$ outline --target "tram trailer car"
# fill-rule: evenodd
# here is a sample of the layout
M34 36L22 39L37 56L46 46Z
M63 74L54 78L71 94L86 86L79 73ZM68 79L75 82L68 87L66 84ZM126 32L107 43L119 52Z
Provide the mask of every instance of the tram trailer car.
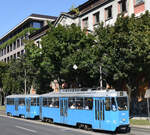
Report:
M66 89L63 90L60 90L60 92L52 92L47 94L41 95L40 100L40 117L43 121L65 124L74 126L78 126L79 128L83 128L87 129L91 128L94 129L110 131L114 131L123 129L127 132L129 132L130 128L129 127L129 109L127 93L122 91L121 92L113 90L98 90L100 91L89 89L86 91L81 91L79 90L72 92L72 90Z
M6 97L6 114L12 116L16 116L26 118L34 118L39 117L39 95L11 95Z

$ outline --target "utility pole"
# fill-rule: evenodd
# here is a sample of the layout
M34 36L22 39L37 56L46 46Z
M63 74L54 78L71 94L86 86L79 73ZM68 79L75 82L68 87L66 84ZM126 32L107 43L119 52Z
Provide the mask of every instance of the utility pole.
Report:
M148 114L148 119L150 122L150 116L149 103L149 98L147 98L147 102Z
M103 86L102 81L102 69L100 64L99 68L100 76L100 88L101 90Z
M24 93L26 96L26 69L23 71L25 72L24 85Z

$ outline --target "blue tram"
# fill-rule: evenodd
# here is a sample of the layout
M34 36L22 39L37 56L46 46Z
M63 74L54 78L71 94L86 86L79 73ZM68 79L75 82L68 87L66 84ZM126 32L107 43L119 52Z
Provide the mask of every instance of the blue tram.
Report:
M12 116L16 116L26 118L34 118L39 117L39 95L11 95L6 97L6 114Z
M77 126L80 128L89 129L91 128L94 129L111 131L115 131L118 129L123 129L127 131L130 129L129 126L129 110L127 93L122 91L121 92L113 90L99 90L99 91L91 89L87 89L87 91L83 91L80 89L64 89L57 92L59 93L53 92L46 94L44 94L40 96L40 117L43 121L66 124L68 125Z

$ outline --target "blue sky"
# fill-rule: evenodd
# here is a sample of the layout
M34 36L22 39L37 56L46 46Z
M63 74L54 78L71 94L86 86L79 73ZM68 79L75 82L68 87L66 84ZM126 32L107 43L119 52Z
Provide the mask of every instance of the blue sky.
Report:
M88 0L0 0L0 37L1 37L14 27L31 14L34 13L47 15L54 16L60 16L58 15L62 12L68 12L72 5L78 6L79 5L87 1Z

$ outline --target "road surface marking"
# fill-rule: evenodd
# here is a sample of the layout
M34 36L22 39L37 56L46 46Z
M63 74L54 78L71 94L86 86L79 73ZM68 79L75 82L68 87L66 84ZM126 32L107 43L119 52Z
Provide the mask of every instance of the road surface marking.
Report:
M16 126L16 128L22 129L28 131L35 133L37 133L37 131L26 128L20 126Z

